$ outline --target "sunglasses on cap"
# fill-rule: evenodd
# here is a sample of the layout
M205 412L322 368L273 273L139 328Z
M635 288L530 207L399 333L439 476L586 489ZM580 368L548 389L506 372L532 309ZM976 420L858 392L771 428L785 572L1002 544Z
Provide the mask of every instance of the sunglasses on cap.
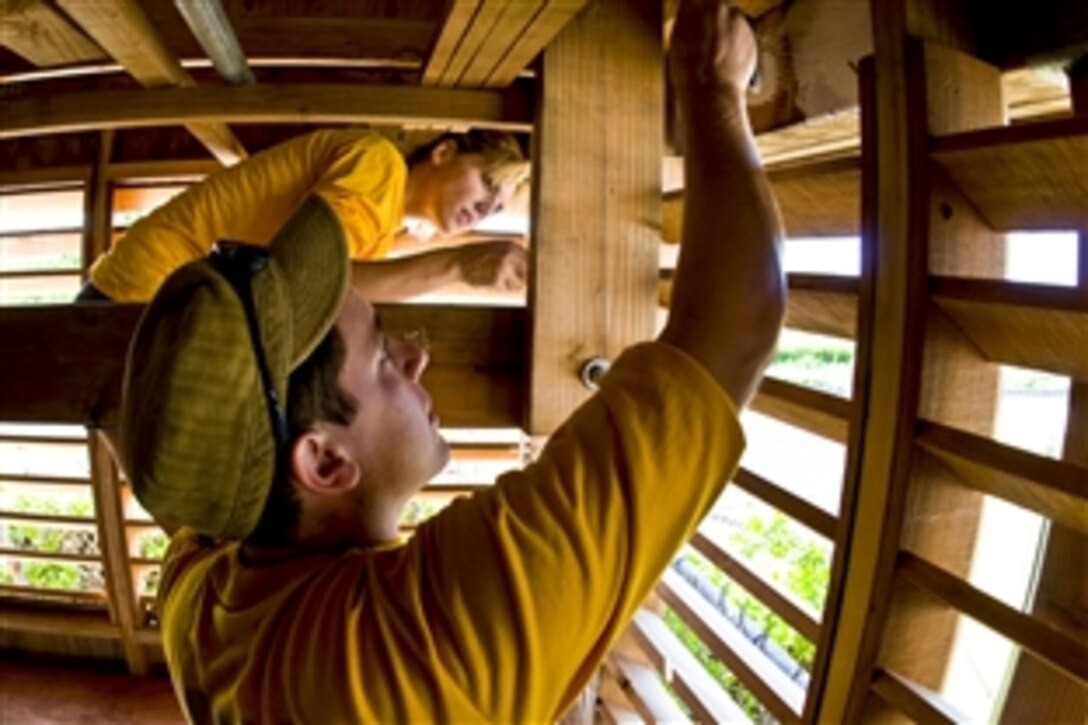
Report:
M281 470L289 443L288 425L284 408L278 396L266 359L252 294L252 281L256 275L268 268L269 254L265 248L238 242L220 240L215 244L210 255L210 260L214 269L229 282L242 303L252 346L263 388L265 401L270 418L276 453L277 470Z

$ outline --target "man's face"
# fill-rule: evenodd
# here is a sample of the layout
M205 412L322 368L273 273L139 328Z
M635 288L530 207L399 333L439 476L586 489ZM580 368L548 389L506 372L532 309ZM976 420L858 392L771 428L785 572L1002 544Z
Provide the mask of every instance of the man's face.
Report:
M353 456L361 471L361 482L366 496L379 495L390 500L407 499L442 469L449 459L448 443L439 435L437 417L432 413L430 397L420 384L420 377L428 362L427 352L413 341L388 335L382 331L372 306L353 290L346 300L336 323L346 347L346 358L339 377L340 386L357 401L357 415L348 430Z
M443 233L454 234L472 229L486 217L501 210L509 195L509 191L491 183L484 175L484 159L481 155L457 153L455 144L451 141L445 149L442 144L430 158L433 165L428 204L430 221Z

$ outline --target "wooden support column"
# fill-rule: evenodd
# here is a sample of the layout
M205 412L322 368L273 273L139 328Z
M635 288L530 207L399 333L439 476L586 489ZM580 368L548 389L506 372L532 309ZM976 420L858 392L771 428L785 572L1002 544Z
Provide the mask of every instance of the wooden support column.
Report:
M534 434L550 434L589 393L578 378L583 362L598 355L614 360L627 345L652 337L655 316L661 194L660 185L663 127L663 73L660 4L626 0L595 0L545 50L539 78L538 116L534 135L533 230L533 274L530 287L532 361L527 429Z
M112 195L113 182L109 177L109 166L112 159L114 131L106 130L99 133L99 147L96 161L84 190L84 226L81 264L85 281L93 262L108 249L111 237Z
M1052 626L1071 635L1088 651L1088 578L1084 575L1088 564L1088 540L1083 532L1052 522L1048 532L1031 614ZM1050 666L1021 651L1000 719L1001 723L1036 722L1074 722L1083 719L1088 709L1088 688L1067 677L1058 675ZM1072 379L1062 459L1088 467L1088 382ZM1071 67L1069 75L1075 114L1088 116L1088 54ZM1077 289L1082 301L1088 301L1088 227L1078 229L1078 270Z
M140 625L137 601L129 564L128 542L124 525L122 486L110 449L103 434L91 431L89 439L92 486L95 506L99 547L102 556L112 619L120 632L122 645L128 667L132 674L142 675L147 673L148 665L146 654L136 635Z
M851 511L845 584L833 628L834 636L818 718L831 722L854 722L863 718L876 665L934 691L941 686L958 619L956 612L895 579L896 563L901 551L909 551L961 577L970 566L982 496L958 483L950 472L916 452L917 421L927 419L981 435L990 435L996 403L998 370L929 302L929 275L1002 276L1003 240L989 229L953 183L937 174L929 157L929 136L1004 123L999 71L949 47L922 40L936 38L960 49L974 43L964 32L968 3L936 3L925 0L875 0L872 4L876 76L875 123L868 123L870 151L863 173L863 187L876 189L864 197L865 275L871 275L873 309L858 334L868 358L860 363L867 372L858 426L850 438L856 453L845 487L857 496L842 507Z

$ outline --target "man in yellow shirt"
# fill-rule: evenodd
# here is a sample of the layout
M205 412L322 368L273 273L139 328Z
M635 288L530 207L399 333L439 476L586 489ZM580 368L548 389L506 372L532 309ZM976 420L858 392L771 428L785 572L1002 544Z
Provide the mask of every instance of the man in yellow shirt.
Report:
M780 221L748 127L744 93L755 64L754 38L742 17L720 0L686 0L677 18L670 62L685 119L687 198L684 236L668 324L658 341L632 347L615 362L598 392L554 434L536 462L430 518L406 543L396 535L401 508L449 458L426 392L419 383L428 355L415 342L386 335L369 302L349 289L345 235L333 208L320 194L308 197L265 250L230 245L172 275L149 306L129 351L122 422L128 476L143 506L175 534L164 565L159 598L163 643L174 686L188 716L198 722L549 722L564 712L731 476L745 443L736 412L752 396L774 344L784 311Z
M456 282L518 290L524 285L525 253L522 247L510 241L483 242L441 249L378 263L389 254L394 238L406 217L426 221L441 233L451 235L468 230L502 207L529 172L515 138L505 133L484 131L445 135L412 153L407 161L388 139L360 129L320 130L285 142L208 177L134 224L113 248L95 262L80 300L147 301L165 278L181 265L207 255L216 241L226 239L264 246L310 192L320 194L337 214L346 235L349 256L354 260L353 282L373 300L391 300L414 296Z

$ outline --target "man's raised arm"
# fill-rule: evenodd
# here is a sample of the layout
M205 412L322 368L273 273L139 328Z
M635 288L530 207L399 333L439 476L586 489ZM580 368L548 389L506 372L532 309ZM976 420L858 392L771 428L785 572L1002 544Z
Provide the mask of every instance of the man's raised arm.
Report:
M678 13L670 48L670 69L679 100L685 133L685 204L682 244L673 290L668 323L660 339L683 350L704 364L740 408L751 398L775 344L785 309L785 284L781 262L782 228L779 213L760 162L748 120L745 93L755 68L757 51L752 31L743 16L723 0L684 0Z

